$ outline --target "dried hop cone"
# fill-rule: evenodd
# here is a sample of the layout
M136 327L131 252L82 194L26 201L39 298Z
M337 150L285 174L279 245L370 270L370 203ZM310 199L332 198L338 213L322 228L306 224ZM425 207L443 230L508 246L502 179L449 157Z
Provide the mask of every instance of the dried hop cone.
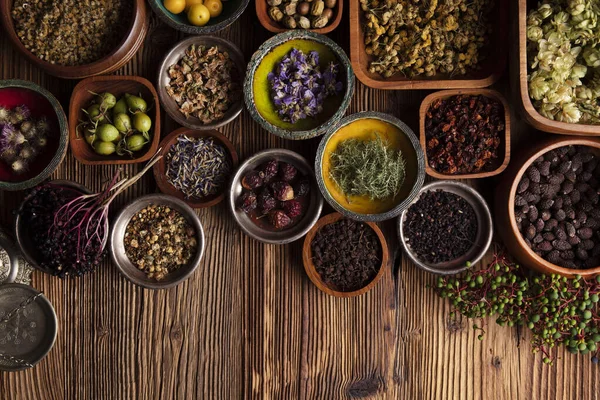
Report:
M298 18L297 16L297 24L299 28L306 29L310 29L311 24L309 19L308 18L303 16L299 16Z
M328 18L324 16L321 16L314 19L313 18L312 24L313 28L322 28L326 26L328 24L329 20Z
M285 5L284 9L284 13L289 16L294 16L296 13L297 6L297 2L293 1L295 2L290 2Z
M317 0L312 3L311 8L311 15L317 17L321 16L323 12L325 7L325 3L321 0Z

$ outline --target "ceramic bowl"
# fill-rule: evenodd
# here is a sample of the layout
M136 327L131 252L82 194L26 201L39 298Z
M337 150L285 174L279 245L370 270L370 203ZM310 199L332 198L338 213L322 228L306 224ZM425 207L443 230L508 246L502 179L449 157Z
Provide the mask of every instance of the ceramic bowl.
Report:
M326 36L308 31L298 30L290 30L275 36L263 43L254 54L249 62L244 85L244 95L246 106L252 117L266 130L285 139L303 140L322 135L337 124L345 113L354 92L354 74L348 58L344 51L333 41ZM323 106L323 110L316 118L308 118L298 121L294 124L281 120L271 99L270 88L267 75L275 69L275 65L294 48L301 50L306 53L314 50L318 52L321 69L331 62L339 63L338 79L344 84L343 94L326 98Z
M426 271L438 274L445 275L457 274L467 269L466 262L470 262L473 266L482 259L491 244L493 233L493 224L490 211L486 202L478 192L469 186L460 182L454 181L436 181L423 186L418 195L404 211L398 220L397 226L400 243L407 257L417 266ZM424 192L442 190L446 192L453 193L465 199L472 207L475 213L477 220L477 232L475 241L467 253L461 257L447 262L434 264L428 263L422 260L412 251L411 246L407 244L403 230L403 225L405 221L408 208L417 201Z
M50 125L51 140L48 140L47 149L36 158L34 163L23 174L15 174L12 170L10 165L0 160L0 190L22 190L33 187L47 178L56 170L64 158L67 150L68 140L67 118L58 100L47 90L29 81L13 80L0 81L0 107L12 108L25 104L31 111L33 117L38 117L46 116Z
M177 285L189 278L197 268L201 261L205 246L205 235L199 217L190 207L180 200L164 194L150 194L136 199L125 206L114 219L113 228L110 235L110 254L113 261L125 278L136 285L150 289L166 289ZM133 265L126 254L124 243L125 231L131 219L135 214L149 205L166 205L181 214L196 231L198 246L196 254L188 264L166 275L165 279L158 281L148 278L146 274Z
M496 191L495 208L495 219L498 226L498 230L509 253L513 256L522 264L544 274L558 274L569 277L577 275L587 278L600 275L600 265L594 268L586 269L569 269L550 263L531 250L524 240L516 224L514 208L517 187L523 175L527 169L537 158L554 149L566 146L575 145L591 147L596 154L600 156L600 139L571 136L552 136L524 148L511 163L503 175L499 186Z
M429 95L422 101L420 109L420 143L425 153L425 169L427 174L438 179L466 179L485 178L497 175L505 170L510 160L510 149L511 145L510 132L510 108L507 101L499 92L489 89L452 89L435 92ZM441 99L446 99L459 95L464 95L473 96L482 95L500 102L503 106L504 110L504 119L505 129L503 135L500 137L501 141L498 151L498 157L490 162L488 168L481 172L476 173L456 174L451 175L438 172L429 165L427 154L427 149L425 124L428 110L434 102Z
M323 200L318 190L313 171L309 163L301 156L293 151L282 149L268 149L255 154L243 162L237 170L232 179L228 200L230 209L236 221L245 233L256 240L266 243L277 244L286 244L303 237L316 223L322 210ZM289 163L297 168L299 172L306 176L310 181L311 185L309 194L310 200L306 211L300 221L288 229L277 231L266 229L258 225L245 213L237 208L237 201L242 192L241 181L244 175L270 160L275 160Z
M38 270L51 275L55 275L54 271L43 267L38 263L39 257L39 253L31 238L31 231L26 221L21 215L17 214L15 221L15 235L17 243L22 254L26 261L32 266ZM90 190L84 186L75 182L66 180L53 180L48 183L62 186L73 189L83 194L91 194Z
M10 40L15 48L19 51L32 63L50 74L61 78L74 79L80 79L91 76L110 73L124 66L133 57L143 44L149 27L149 16L146 7L145 0L132 0L132 18L129 23L129 27L124 37L112 52L100 59L88 64L73 66L65 66L51 63L41 59L25 48L16 33L11 11L14 0L0 0L0 19Z
M363 221L381 221L397 217L411 202L415 197L423 184L425 175L424 156L417 138L407 125L393 116L376 112L361 112L344 118L337 127L329 132L322 138L316 154L315 168L317 181L322 194L327 201L335 210L352 219ZM394 148L401 151L404 157L406 166L406 177L399 193L395 198L382 201L374 201L364 196L357 196L347 197L335 183L330 176L331 163L330 158L331 153L335 151L340 141L351 138L362 139L373 139L376 131Z
M207 36L196 36L184 39L175 45L172 49L167 52L160 65L157 81L157 88L161 104L171 118L181 125L191 129L208 130L212 130L225 125L237 118L241 112L243 105L243 100L240 92L240 98L234 103L229 108L222 119L208 124L204 124L196 117L191 117L187 118L179 111L179 107L176 102L167 93L166 88L169 84L170 80L168 73L169 67L177 63L184 55L186 50L192 45L209 47L216 46L221 52L227 52L233 61L236 67L237 79L240 85L240 91L243 82L246 65L243 55L237 46L230 42L219 37Z
M179 14L173 14L166 9L163 4L163 0L149 0L148 2L154 13L158 16L160 20L175 29L187 33L185 34L200 35L213 34L226 28L235 22L242 14L248 5L250 0L222 0L223 10L219 17L211 18L205 26L195 26L188 22L186 11Z
M382 258L380 267L376 276L364 287L353 291L341 291L325 283L317 271L312 259L312 253L311 244L317 232L323 227L338 221L345 217L339 213L333 213L319 219L318 221L308 233L305 238L303 248L303 263L305 271L312 282L323 292L336 297L353 297L361 295L372 289L384 275L389 259L389 252L384 235L376 224L370 222L366 222L378 237L382 250Z
M183 201L193 208L204 208L213 206L221 202L225 196L228 185L224 185L220 193L200 199L190 198L186 198L184 194L170 183L166 176L166 168L167 162L166 157L173 145L177 142L178 138L184 135L193 138L207 138L211 137L224 146L228 153L232 167L231 174L238 165L238 155L232 143L222 134L216 130L206 131L193 130L186 128L180 128L171 133L160 142L160 153L163 157L153 166L153 172L157 185L161 192L175 197Z
M98 76L85 79L78 83L74 89L70 100L69 113L69 127L70 147L75 158L84 165L111 165L140 163L148 160L156 153L160 140L161 127L159 102L157 93L153 86L147 79L136 76ZM118 100L126 93L141 96L147 102L148 108L147 114L152 120L151 141L132 157L128 155L119 155L115 153L109 156L97 154L84 138L83 129L78 128L81 120L88 120L83 110L89 107L96 96L92 93L102 93L111 92Z

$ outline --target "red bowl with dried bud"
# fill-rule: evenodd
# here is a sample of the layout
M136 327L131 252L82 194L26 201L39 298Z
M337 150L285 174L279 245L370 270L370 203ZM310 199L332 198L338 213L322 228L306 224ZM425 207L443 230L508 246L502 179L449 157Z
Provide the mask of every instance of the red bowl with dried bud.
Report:
M246 160L238 169L233 177L229 194L229 205L235 219L245 233L255 239L266 243L283 244L294 241L304 236L318 220L323 204L323 199L318 189L313 170L305 159L297 153L282 149L270 149L258 153Z
M505 98L498 91L487 89L459 89L440 91L430 94L422 101L420 109L420 142L425 154L425 169L427 174L438 179L451 179L484 178L499 174L506 169L510 160L510 108Z

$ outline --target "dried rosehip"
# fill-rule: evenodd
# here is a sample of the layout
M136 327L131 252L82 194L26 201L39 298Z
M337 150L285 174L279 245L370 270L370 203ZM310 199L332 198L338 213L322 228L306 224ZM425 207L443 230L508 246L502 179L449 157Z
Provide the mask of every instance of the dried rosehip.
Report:
M289 200L291 201L287 201L283 204L283 208L286 214L291 218L295 218L301 215L303 210L302 211L302 206L300 202L296 200Z
M258 205L262 213L265 214L277 207L277 201L271 194L268 189L264 188L258 195Z
M267 183L271 181L277 174L279 170L279 163L275 160L271 160L262 165L261 171L264 173L264 182Z
M296 168L290 164L288 163L282 162L281 164L280 162L280 167L279 174L282 180L288 182L293 181L296 176L298 172Z
M307 179L303 179L297 183L293 186L295 195L296 199L297 198L301 197L307 194L310 190L310 184L308 180Z
M271 186L274 196L277 200L284 201L292 200L294 197L294 191L292 187L288 182L278 182L274 182Z
M284 211L280 210L274 210L269 213L269 219L272 226L276 229L282 229L290 225L291 221L290 217L287 216Z
M261 171L251 171L245 175L242 179L241 184L245 189L249 190L253 190L262 186L264 182L264 173Z
M245 192L239 197L238 202L238 208L247 213L248 213L253 210L257 207L257 197L255 193L253 192Z

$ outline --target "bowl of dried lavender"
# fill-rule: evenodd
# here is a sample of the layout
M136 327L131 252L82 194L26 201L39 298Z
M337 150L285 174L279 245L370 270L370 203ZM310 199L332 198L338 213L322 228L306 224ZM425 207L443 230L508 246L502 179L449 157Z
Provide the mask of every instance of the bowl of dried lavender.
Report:
M161 104L171 118L181 125L191 129L210 130L223 126L238 117L243 107L242 92L242 85L246 65L243 55L237 46L223 38L208 36L195 36L182 40L166 54L159 68L157 88Z
M161 141L160 147L163 158L153 166L154 176L160 191L184 201L193 208L202 208L214 206L223 200L230 178L238 164L238 155L232 143L222 134L215 130L194 130L187 128L180 128L171 133Z
M322 135L336 126L345 113L354 92L354 74L347 55L336 43L327 37L313 32L301 30L297 31L292 30L276 35L261 45L249 62L244 83L244 97L247 108L253 118L266 130L285 139L302 140Z
M127 279L137 285L151 289L164 289L175 286L189 278L197 268L201 261L205 245L204 232L199 218L193 209L177 198L163 194L150 194L136 199L124 207L115 218L110 238L110 252L113 262Z

